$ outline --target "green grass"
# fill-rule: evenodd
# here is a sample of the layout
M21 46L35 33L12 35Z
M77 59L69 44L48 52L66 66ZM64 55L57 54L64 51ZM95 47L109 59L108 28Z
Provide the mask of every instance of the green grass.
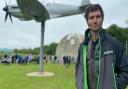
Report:
M29 77L25 75L30 72L35 72L39 70L39 65L34 64L22 65L17 65L13 64L9 65L2 65L4 64L0 65L0 89L76 89L75 86L75 79L74 66L72 65L67 68L63 65L55 64L46 64L45 67L45 71L47 72L51 72L55 73L55 75L50 77Z
M35 64L21 65L14 65L16 64L6 65L0 64L0 89L76 89L75 86L75 76L74 65L67 66L69 67L67 68L66 66L57 64L45 64L45 67L44 68L46 72L51 72L55 73L55 75L50 77L30 77L26 76L26 74L31 72L35 72L39 70L39 65Z

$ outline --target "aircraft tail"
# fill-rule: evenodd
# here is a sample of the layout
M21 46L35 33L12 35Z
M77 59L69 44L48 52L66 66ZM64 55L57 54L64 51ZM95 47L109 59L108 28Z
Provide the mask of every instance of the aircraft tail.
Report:
M82 0L81 5L82 6L84 6L90 4L90 0Z

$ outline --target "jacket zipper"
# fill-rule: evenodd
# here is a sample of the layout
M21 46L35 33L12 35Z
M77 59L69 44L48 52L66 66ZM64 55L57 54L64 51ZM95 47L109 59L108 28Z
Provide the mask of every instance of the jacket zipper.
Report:
M100 77L100 71L101 59L101 42L100 35L98 33L99 43L99 49L100 47L99 54L99 70L97 83L97 89L99 89Z

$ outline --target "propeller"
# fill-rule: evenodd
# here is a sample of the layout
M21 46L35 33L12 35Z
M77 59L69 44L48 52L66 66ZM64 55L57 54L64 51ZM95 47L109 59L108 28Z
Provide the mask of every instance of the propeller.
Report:
M10 19L13 24L11 15L8 11L9 7L8 6L5 0L6 7L5 7L2 9L6 12L5 19L5 23L7 21L8 15Z

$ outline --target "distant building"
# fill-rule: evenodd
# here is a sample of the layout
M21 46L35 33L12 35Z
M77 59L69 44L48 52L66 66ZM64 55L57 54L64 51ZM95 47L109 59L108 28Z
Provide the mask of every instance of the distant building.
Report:
M83 39L83 36L81 34L77 33L72 33L67 35L63 38L62 39L58 44L56 51L56 55L59 60L61 59L65 56L69 56L75 60L76 62L77 52L78 54L78 49L80 44Z

